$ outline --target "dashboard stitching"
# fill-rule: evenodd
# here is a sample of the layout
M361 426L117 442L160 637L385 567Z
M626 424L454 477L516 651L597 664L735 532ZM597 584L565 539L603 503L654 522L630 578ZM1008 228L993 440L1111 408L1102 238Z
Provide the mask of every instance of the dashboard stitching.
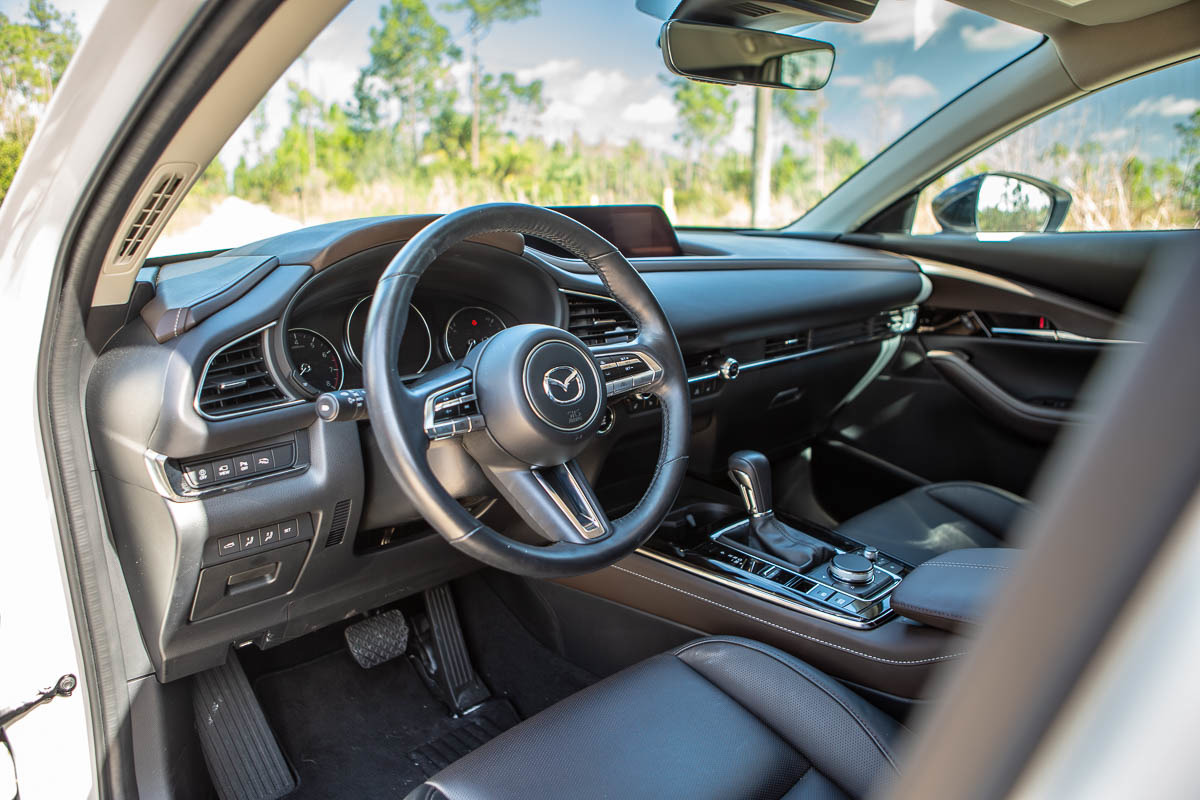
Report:
M800 632L699 595L620 566L613 566L617 570L626 573L739 615L792 635L873 661L901 666L919 665L944 661L965 655L965 652L952 653L924 659L906 660L890 659L865 653Z

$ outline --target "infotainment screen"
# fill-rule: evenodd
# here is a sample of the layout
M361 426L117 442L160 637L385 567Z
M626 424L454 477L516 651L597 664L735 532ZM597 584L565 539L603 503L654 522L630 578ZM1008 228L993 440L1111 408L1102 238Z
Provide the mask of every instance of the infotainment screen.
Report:
M588 226L612 243L627 257L665 257L681 255L682 251L673 227L662 208L654 205L599 205L595 206L559 206L552 209ZM531 246L555 255L570 256L564 250L545 242L539 241Z

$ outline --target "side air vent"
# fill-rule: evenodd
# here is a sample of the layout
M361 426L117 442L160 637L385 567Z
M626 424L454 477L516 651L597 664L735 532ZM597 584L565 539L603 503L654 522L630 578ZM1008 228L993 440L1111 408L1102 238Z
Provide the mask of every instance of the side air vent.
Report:
M180 171L168 170L159 175L153 184L151 192L130 224L116 253L116 263L125 263L139 255L147 239L156 228L186 179L187 175Z
M563 292L567 299L569 315L568 330L579 338L588 346L630 342L637 336L637 327L630 316L621 305L611 299L590 295L571 292Z
M219 350L210 358L202 376L196 402L199 413L212 418L223 418L284 403L288 399L275 382L266 367L263 346L264 332L260 331L231 343Z
M343 541L349 518L351 503L351 499L344 499L336 504L331 522L331 528L326 540L325 546L330 547L338 545Z

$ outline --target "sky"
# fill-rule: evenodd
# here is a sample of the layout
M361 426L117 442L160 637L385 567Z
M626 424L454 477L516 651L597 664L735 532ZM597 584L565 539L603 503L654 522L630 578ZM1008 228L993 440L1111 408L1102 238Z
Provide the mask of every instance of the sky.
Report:
M579 134L584 140L622 143L636 136L648 147L679 152L678 122L656 40L661 21L635 10L633 0L542 0L539 16L518 22L497 24L481 48L481 63L491 72L514 71L521 80L543 79L546 108L528 132L553 141ZM856 141L864 155L871 156L965 89L1039 43L1040 36L940 0L883 0L870 20L858 25L827 23L807 28L802 34L834 43L838 55L831 82L822 92L828 104L824 122L833 134ZM1107 146L1135 149L1155 155L1169 155L1175 124L1200 107L1200 63L1160 73L1103 93L1087 109L1087 129ZM287 122L286 83L296 79L327 101L349 102L357 73L368 61L369 29L377 23L382 0L354 0L308 48L304 57L289 69L267 96L268 144ZM737 124L727 143L738 150L749 151L753 90L738 87ZM101 0L55 0L58 7L74 14L85 36L100 12ZM428 0L432 11L466 49L465 16L442 11L440 0ZM224 146L220 157L230 169L246 151L247 124ZM23 13L24 0L0 0L0 10L12 17ZM468 78L466 60L453 71L465 91ZM776 130L775 147L786 140L786 131Z

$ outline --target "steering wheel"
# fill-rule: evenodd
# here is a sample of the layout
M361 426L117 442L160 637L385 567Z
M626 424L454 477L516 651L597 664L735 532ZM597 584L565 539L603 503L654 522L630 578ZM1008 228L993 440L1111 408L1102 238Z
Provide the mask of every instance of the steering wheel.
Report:
M499 203L466 208L439 218L408 241L391 261L377 284L366 327L363 365L369 415L387 465L424 519L459 551L498 569L534 577L555 577L590 572L617 561L647 541L670 510L686 472L690 414L686 373L679 346L666 316L645 281L612 244L586 226L559 213L530 205ZM563 328L527 323L507 328L473 348L462 361L440 366L406 386L396 367L414 289L424 270L451 247L469 238L496 232L520 233L550 241L585 261L639 326L633 342L589 347ZM660 398L663 430L656 468L645 495L627 515L609 520L575 459L600 430L608 398L630 391L651 392ZM476 519L444 489L429 466L428 453L432 440L456 440L479 466L485 476L545 543L530 544L502 535Z

